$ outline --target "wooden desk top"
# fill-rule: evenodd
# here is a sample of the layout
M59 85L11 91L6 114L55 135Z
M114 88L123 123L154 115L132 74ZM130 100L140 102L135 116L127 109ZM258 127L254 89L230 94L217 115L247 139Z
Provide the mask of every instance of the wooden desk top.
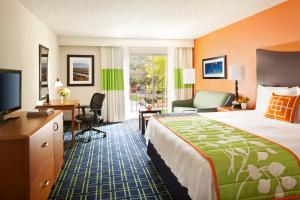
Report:
M67 99L63 101L59 100L61 99L56 99L50 100L50 103L45 103L41 105L37 105L36 108L42 108L51 107L55 107L72 106L76 106L81 102L77 99L73 98L68 98L70 99Z
M48 116L38 117L28 117L26 116L27 112L15 112L9 115L10 116L19 116L20 118L13 120L8 121L2 124L0 124L0 141L3 140L20 139L29 137L37 131L62 112L63 111L54 111L53 115Z

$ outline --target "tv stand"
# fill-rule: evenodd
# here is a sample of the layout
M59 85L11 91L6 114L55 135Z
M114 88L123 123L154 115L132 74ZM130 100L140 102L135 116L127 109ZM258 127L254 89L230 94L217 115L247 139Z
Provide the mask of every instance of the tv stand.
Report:
M2 124L8 121L15 120L21 117L18 116L15 116L5 117L5 115L0 115L0 124Z

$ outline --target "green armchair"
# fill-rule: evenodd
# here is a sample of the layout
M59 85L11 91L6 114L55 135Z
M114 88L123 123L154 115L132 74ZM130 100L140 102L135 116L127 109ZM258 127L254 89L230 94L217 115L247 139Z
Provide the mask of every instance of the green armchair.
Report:
M220 92L204 90L198 90L195 95L192 99L184 100L177 100L172 102L172 111L177 113L188 112L215 112L217 111L217 107L222 106L231 106L232 102L235 98L234 94L229 93L225 92Z

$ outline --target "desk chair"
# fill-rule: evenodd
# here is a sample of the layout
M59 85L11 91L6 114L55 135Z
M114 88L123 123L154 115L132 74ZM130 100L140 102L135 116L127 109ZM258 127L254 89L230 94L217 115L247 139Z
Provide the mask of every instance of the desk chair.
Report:
M90 132L90 134L88 138L85 138L84 142L90 142L92 138L91 139L91 135L92 131L95 131L97 133L103 133L102 139L103 138L105 138L107 133L103 131L97 129L93 127L94 122L95 123L99 124L99 123L103 122L103 118L101 116L101 111L103 103L105 96L105 94L97 93L95 93L92 97L90 102L90 106L80 106L79 108L83 109L82 110L82 114L80 114L75 117L75 121L79 123L83 123L88 124L88 128L85 129L77 133L79 134L83 134L88 131ZM86 108L90 108L90 112L93 112L93 114L87 113L86 112Z

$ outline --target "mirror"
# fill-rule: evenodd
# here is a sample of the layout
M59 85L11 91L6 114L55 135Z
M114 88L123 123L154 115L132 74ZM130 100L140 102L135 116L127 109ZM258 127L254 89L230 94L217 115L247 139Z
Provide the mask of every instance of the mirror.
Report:
M49 49L41 45L39 45L39 100L42 100L46 98L49 93L48 88L48 63L49 53Z

